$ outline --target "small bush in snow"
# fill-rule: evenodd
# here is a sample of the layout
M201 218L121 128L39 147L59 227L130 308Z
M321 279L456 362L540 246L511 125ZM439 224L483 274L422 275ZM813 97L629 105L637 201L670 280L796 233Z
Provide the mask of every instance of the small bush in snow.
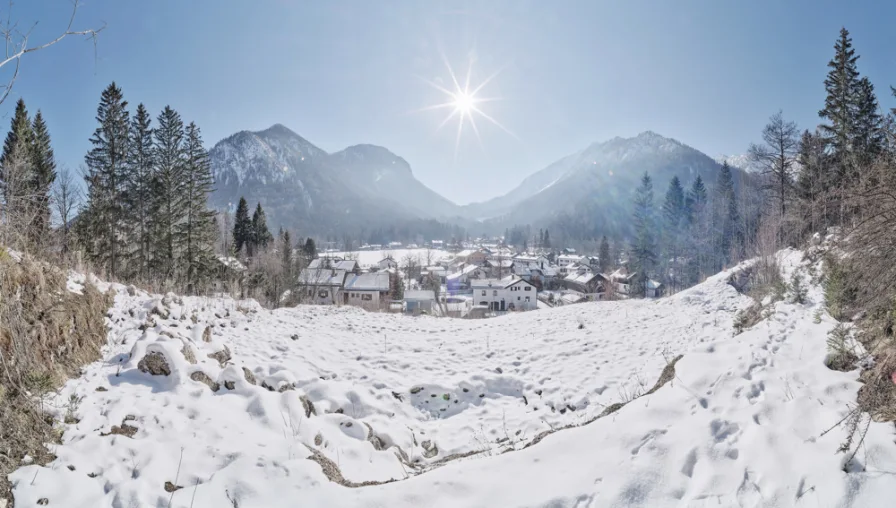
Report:
M803 304L806 302L807 292L807 288L803 281L802 276L797 273L794 273L791 278L789 289L791 294L792 302L798 304Z

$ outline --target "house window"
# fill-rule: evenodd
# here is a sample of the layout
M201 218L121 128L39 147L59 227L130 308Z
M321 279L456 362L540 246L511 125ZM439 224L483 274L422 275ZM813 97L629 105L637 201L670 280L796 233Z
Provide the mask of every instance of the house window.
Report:
M530 291L531 289L531 287L530 286L526 286L525 289L525 291Z
M486 296L486 290L482 290L481 296Z
M518 302L520 299L519 295L517 298Z
M321 298L326 298L329 296L329 292L326 290L322 290L318 292L318 296Z
M497 297L496 296L498 295L498 291L496 290L493 291L493 296Z
M530 302L530 297L528 296L525 297L525 302Z
M371 301L372 299L372 295L370 294L362 294L361 296L361 300L366 301Z

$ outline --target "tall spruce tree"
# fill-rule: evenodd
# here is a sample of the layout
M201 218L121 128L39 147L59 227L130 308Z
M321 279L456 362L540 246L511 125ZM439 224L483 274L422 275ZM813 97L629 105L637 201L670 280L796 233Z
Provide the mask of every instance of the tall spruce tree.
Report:
M310 237L308 237L305 242L303 248L303 253L305 257L307 262L317 258L317 251L316 246L314 240Z
M280 237L281 259L282 268L284 277L287 281L291 281L294 274L293 246L290 234L288 230L281 230Z
M688 259L686 284L691 285L699 282L702 274L707 273L710 269L709 262L710 258L708 254L712 244L709 239L710 233L710 222L708 204L708 194L702 179L698 174L689 190L685 201L686 211L688 238L684 248Z
M208 197L212 191L213 182L208 154L203 146L200 130L192 121L186 128L186 137L184 150L186 159L183 168L183 188L185 203L184 216L177 226L178 234L178 243L181 247L180 266L184 271L186 286L195 291L199 280L211 271L216 235L215 214L208 206Z
M852 146L856 156L856 164L861 168L866 168L881 154L885 145L883 122L873 85L867 77L862 77L857 84L855 94L856 120L855 131Z
M684 239L684 229L686 225L686 203L684 190L677 176L673 176L666 193L662 208L663 220L663 232L664 254L663 261L664 271L663 276L667 278L670 289L674 292L679 288L679 259L682 255L682 243Z
M27 183L31 178L31 157L26 152L31 145L33 136L32 125L24 100L20 98L16 104L14 115L11 121L10 130L5 138L2 154L0 154L0 186L6 206L6 213L9 217L25 211L20 209L27 201Z
M834 45L835 57L827 64L830 69L824 83L826 92L825 107L819 111L819 117L828 121L820 125L821 132L825 135L831 150L836 168L836 185L839 185L839 181L850 176L849 157L856 134L856 98L859 85L859 74L856 63L859 58L852 46L852 41L847 30L842 27L838 41Z
M252 217L252 240L251 245L253 254L267 248L273 238L267 225L265 213L259 202Z
M184 137L184 126L179 114L167 105L158 118L158 126L154 132L154 144L153 155L156 166L156 189L157 207L154 212L155 236L154 256L155 266L163 279L171 280L175 277L179 248L178 224L186 216L189 205L185 187L186 157L186 147Z
M611 268L615 265L615 261L611 259L609 243L606 235L603 235L601 241L599 249L599 265L601 273L608 274Z
M113 279L120 274L125 250L123 200L127 172L129 116L121 89L113 82L102 93L96 119L99 125L90 140L93 147L84 158L87 169L88 199L88 218L83 225L89 229L81 235L81 240L93 244L88 246L88 252L93 254L94 262L105 268Z
M635 193L633 213L633 221L634 239L631 249L633 268L637 273L632 286L633 290L632 295L643 298L647 280L654 272L657 260L656 243L656 224L654 206L654 197L652 180L649 174L645 172Z
M713 271L717 271L728 265L732 260L738 257L742 244L741 226L732 172L730 167L727 163L723 163L716 184L713 200L713 231L715 243Z
M151 126L151 117L144 105L139 104L131 121L129 132L128 174L126 198L128 207L128 219L135 244L132 248L130 263L131 274L143 281L149 280L154 240L153 232L154 220L158 211L158 190L156 175L155 151L153 145L153 130Z
M31 214L34 220L30 231L33 237L32 244L41 246L46 245L50 234L51 220L50 197L52 186L56 179L56 164L49 132L41 112L39 109L32 124L32 169L29 185L33 210Z
M253 232L251 219L249 215L247 202L244 197L240 197L235 215L233 233L234 251L238 254L246 248L247 252L252 241L252 236Z

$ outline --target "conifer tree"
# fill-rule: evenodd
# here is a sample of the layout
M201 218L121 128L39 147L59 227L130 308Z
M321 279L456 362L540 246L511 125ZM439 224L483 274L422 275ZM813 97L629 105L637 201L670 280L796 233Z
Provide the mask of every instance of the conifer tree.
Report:
M606 235L602 236L602 237L599 249L599 264L601 273L608 274L609 270L614 266L615 262L611 258L608 240Z
M544 248L549 249L551 248L551 243L549 231L545 228L544 235L544 239L543 244Z
M253 252L261 251L266 248L273 239L266 223L266 218L265 213L260 203L258 203L252 218L252 241L251 243Z
M283 230L281 227L280 237L281 259L283 273L285 280L291 280L294 274L293 265L293 248L289 231Z
M32 126L32 169L29 184L33 209L30 215L35 219L29 230L33 238L33 245L45 245L50 232L51 220L50 195L53 183L56 179L56 165L49 132L40 110L37 111Z
M307 261L309 262L312 260L317 258L317 253L316 246L314 240L310 237L308 237L305 242L303 249L303 253Z
M666 193L662 208L663 218L664 255L662 266L671 263L673 272L676 276L671 278L669 285L673 292L678 288L677 275L679 271L678 262L682 253L683 229L686 224L686 210L684 190L677 176L673 176ZM669 276L670 270L664 266L663 276Z
M153 156L156 164L157 204L154 215L155 233L154 261L158 271L164 279L173 279L178 255L178 224L185 216L189 206L185 189L186 153L183 123L179 114L167 105L158 118L158 126L153 133L154 137Z
M150 115L143 104L139 104L131 121L129 133L128 176L126 197L128 206L128 219L135 245L130 260L131 273L146 282L149 278L149 271L152 260L152 252L154 240L153 222L158 212L156 171L155 151L153 147L153 134Z
M883 121L875 94L873 85L867 77L862 77L857 84L855 95L856 119L855 134L852 144L853 150L856 155L856 164L861 168L868 167L883 150L885 143L884 136Z
M856 136L856 97L859 84L859 74L856 63L859 58L852 46L852 41L847 29L841 28L839 40L834 44L835 56L828 64L830 70L824 83L826 92L825 107L819 111L819 117L828 121L819 126L828 141L836 164L837 181L847 177L847 165L852 143Z
M687 278L686 283L690 285L699 282L701 275L711 269L709 265L709 251L712 244L709 240L710 232L710 226L707 191L702 179L698 174L689 190L685 201L688 236L689 240L685 247L686 255L688 259Z
M99 125L90 140L93 147L84 158L87 171L89 221L85 221L84 226L90 228L80 236L83 241L94 244L87 249L93 254L95 262L107 269L110 276L114 278L120 274L124 249L124 216L122 204L127 172L129 116L121 89L114 82L103 91L96 118Z
M634 200L633 221L634 239L631 249L633 268L637 273L633 286L633 294L640 297L644 295L647 280L653 273L657 259L653 184L650 176L645 172L637 189Z
M723 162L716 185L713 200L713 232L715 241L713 271L719 271L736 257L741 247L741 238L740 221L732 173L730 166Z
M252 225L248 210L248 204L244 197L240 197L235 215L233 232L234 250L238 255L244 248L248 250L252 240Z
M26 152L31 145L33 136L31 121L24 100L20 98L16 104L14 115L11 121L11 126L4 142L3 150L0 156L0 189L3 193L3 198L6 204L6 215L11 216L24 211L16 209L24 205L27 201L27 183L31 178L30 157Z
M200 130L192 121L186 128L185 153L186 158L183 167L184 216L178 226L178 243L181 247L180 264L185 273L187 287L195 289L201 277L211 270L216 235L215 214L208 206L208 197L212 191L213 182L208 154L203 146Z

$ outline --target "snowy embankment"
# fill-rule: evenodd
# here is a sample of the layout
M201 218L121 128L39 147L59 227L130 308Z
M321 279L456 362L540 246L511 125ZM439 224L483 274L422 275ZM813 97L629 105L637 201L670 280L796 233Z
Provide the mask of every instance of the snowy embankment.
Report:
M823 313L820 288L810 286L807 305L778 302L771 317L733 338L732 317L750 301L725 283L728 274L721 274L696 287L661 301L598 302L473 321L371 314L352 308L301 307L267 312L251 302L197 298L159 298L118 288L104 361L87 366L82 377L67 384L52 404L80 420L66 426L62 444L53 447L58 459L47 467L25 466L14 474L16 506L117 507L121 506L222 507L391 507L642 506L881 506L896 489L896 453L891 425L872 424L860 451L844 473L844 454L835 454L844 432L823 432L842 419L858 388L857 374L831 371L824 366L825 336L834 322ZM653 393L631 400L652 387L670 360L681 353L673 379ZM798 252L781 254L786 279L801 261ZM614 403L631 401L619 410L585 425ZM398 480L387 484L348 488L333 482L340 474L345 485Z

